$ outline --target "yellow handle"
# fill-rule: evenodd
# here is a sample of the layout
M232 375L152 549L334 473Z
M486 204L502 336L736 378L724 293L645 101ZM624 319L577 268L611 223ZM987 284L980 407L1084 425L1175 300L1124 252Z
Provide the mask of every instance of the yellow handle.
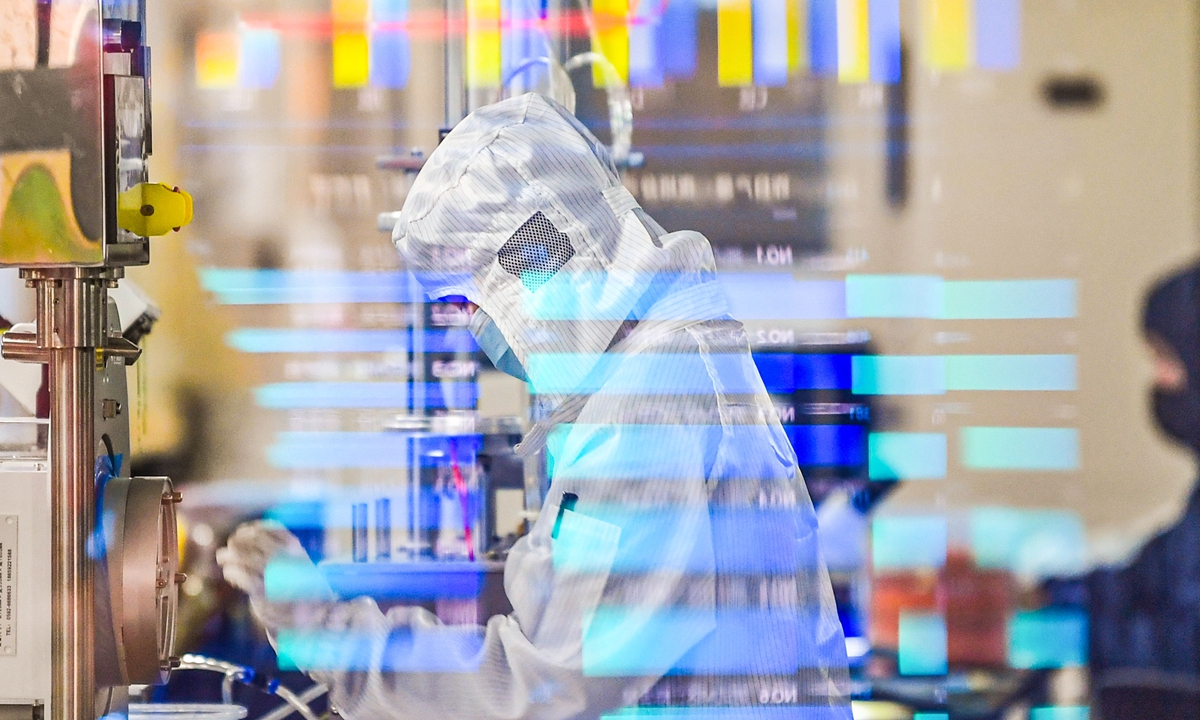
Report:
M143 237L164 235L173 230L177 231L191 222L193 215L193 200L188 193L176 187L161 183L142 183L118 195L117 223L121 228Z

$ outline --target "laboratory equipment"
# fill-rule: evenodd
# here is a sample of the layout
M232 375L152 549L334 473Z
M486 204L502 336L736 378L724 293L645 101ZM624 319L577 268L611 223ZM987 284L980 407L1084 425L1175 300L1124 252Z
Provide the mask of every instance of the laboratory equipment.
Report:
M335 529L349 522L348 543L335 532L327 533L320 551L322 572L340 598L370 596L382 605L423 605L447 622L485 622L490 615L509 610L502 587L503 563L487 554L499 540L495 536L495 492L485 466L495 469L504 488L513 486L511 458L497 460L506 444L491 431L500 426L510 439L513 423L489 423L476 428L476 420L466 415L424 417L405 415L392 422L386 431L404 459L403 468L388 483L346 492L328 504L326 526Z
M299 694L294 693L276 678L263 676L250 667L213 658L190 653L181 656L177 669L184 671L191 670L214 672L222 675L221 694L221 703L164 703L156 704L130 703L129 717L144 720L241 720L247 716L247 708L234 703L234 687L238 684L254 687L263 692L283 700L285 705L259 720L268 720L272 717L282 718L294 711L305 720L317 720L317 716L308 704L328 692L325 686L316 684Z
M149 263L149 237L179 229L191 220L191 198L176 187L148 183L146 161L151 149L149 48L145 44L145 5L139 0L2 1L0 61L0 266L17 267L36 296L36 322L8 330L1 345L5 359L48 364L50 402L48 439L7 448L0 464L0 538L4 582L0 611L0 713L6 717L87 720L126 709L129 684L161 683L172 665L176 587L184 578L178 573L175 506L181 499L168 478L129 477L129 426L126 366L136 361L141 350L123 334L115 300L108 298L128 267Z

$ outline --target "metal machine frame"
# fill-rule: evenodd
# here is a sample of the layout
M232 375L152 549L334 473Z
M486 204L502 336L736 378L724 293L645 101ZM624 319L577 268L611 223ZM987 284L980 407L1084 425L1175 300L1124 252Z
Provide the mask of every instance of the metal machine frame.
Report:
M0 0L0 55L12 64L0 67L0 266L16 266L37 297L36 328L18 327L4 334L0 350L5 358L47 364L50 390L49 435L51 558L51 688L48 717L54 720L90 720L112 709L97 693L98 675L106 687L165 680L173 634L177 557L173 506L180 500L167 479L121 479L119 467L108 468L117 483L101 484L97 457L113 453L114 435L128 455L128 413L123 413L125 365L135 361L141 350L122 336L108 297L128 266L149 263L149 236L176 229L190 221L191 201L185 192L146 183L146 159L151 150L149 52L145 42L145 0ZM121 528L97 533L97 487L116 501ZM118 537L119 554L96 558L90 553L99 536ZM96 388L114 378L113 387ZM110 631L103 614L115 623Z

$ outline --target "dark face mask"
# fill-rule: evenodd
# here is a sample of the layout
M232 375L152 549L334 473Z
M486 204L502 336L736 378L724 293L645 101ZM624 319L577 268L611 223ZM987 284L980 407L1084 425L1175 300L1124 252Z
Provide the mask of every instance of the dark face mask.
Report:
M1152 402L1156 419L1162 430L1169 436L1193 449L1200 451L1200 393L1190 386L1178 391L1169 391L1157 389L1152 392Z

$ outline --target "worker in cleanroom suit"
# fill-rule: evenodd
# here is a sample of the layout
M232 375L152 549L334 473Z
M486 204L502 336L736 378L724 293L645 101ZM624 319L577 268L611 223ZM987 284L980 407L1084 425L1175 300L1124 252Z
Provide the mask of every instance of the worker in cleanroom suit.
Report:
M491 618L485 627L444 625L421 609L394 609L384 616L368 598L338 603L286 532L259 524L238 531L221 557L227 579L246 590L281 653L332 690L332 701L346 718L596 718L635 705L629 714L694 718L850 718L844 641L818 545L814 513L793 453L754 364L743 327L728 316L708 242L696 232L667 233L640 209L600 144L566 109L539 95L526 95L483 108L462 121L434 152L414 183L394 231L395 244L431 299L459 297L476 305L470 328L498 368L527 379L539 418L518 449L524 455L545 451L551 485L533 530L511 549L505 569L505 587L514 612Z

